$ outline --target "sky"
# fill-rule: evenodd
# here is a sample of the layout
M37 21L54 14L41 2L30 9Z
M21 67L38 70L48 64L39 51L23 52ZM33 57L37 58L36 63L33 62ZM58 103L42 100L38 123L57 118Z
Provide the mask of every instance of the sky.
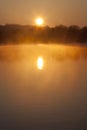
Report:
M87 0L0 0L0 24L23 24L32 25L34 24L34 20L38 17L42 17L45 21L45 24L51 26L55 26L61 24L68 25L72 25L87 26Z

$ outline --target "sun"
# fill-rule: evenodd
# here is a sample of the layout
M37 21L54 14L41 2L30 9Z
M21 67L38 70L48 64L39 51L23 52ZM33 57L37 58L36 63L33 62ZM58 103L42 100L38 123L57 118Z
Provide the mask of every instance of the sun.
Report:
M44 22L43 18L39 17L40 18L36 18L35 22L37 26L43 26Z

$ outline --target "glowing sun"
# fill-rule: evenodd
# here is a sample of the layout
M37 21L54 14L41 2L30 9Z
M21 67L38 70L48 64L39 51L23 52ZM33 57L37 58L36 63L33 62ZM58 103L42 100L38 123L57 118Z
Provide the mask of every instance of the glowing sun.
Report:
M38 57L37 62L37 68L40 70L42 70L44 65L44 62L43 57Z
M43 18L37 18L35 21L36 25L39 26L43 26L44 22Z

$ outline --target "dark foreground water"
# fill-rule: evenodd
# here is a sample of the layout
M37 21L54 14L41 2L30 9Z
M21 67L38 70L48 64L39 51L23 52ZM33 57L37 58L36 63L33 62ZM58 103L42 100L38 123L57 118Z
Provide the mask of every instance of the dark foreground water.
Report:
M37 45L27 46L21 45L23 46L1 46L0 49L0 130L87 130L87 47L74 47L68 46L46 45Z

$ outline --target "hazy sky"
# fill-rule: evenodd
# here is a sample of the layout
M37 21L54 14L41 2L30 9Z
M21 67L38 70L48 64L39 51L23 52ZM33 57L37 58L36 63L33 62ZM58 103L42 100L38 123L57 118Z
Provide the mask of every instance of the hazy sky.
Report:
M10 23L27 24L34 24L34 19L39 16L42 16L44 18L47 25L54 26L58 24L62 24L67 25L76 24L82 26L86 26L87 24L87 0L0 0L0 24Z

